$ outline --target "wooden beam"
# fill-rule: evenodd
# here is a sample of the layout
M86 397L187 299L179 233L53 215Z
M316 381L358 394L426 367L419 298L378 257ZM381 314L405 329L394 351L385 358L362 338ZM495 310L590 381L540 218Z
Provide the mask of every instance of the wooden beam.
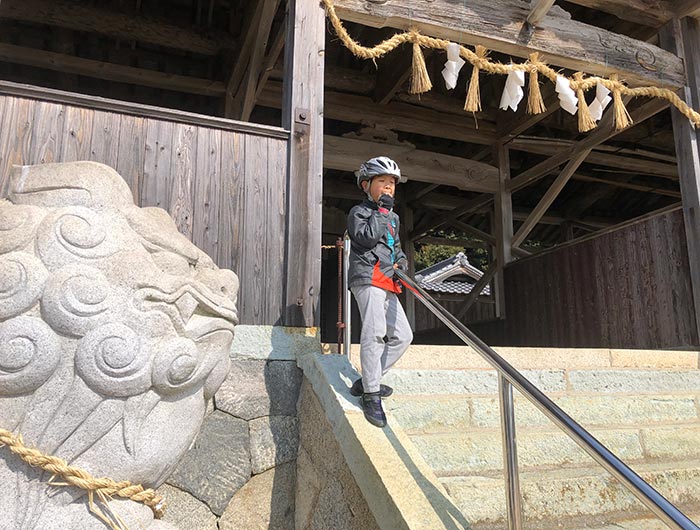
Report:
M286 275L284 289L286 306L283 310L280 321L283 325L308 327L320 325L321 248L323 187L323 120L325 24L325 11L316 0L288 0L287 37L285 48L285 71L289 73L284 98L282 125L291 131L286 183L287 211L287 235L285 242Z
M546 91L547 95L543 94L546 110L539 114L527 114L525 105L521 106L520 112L512 118L504 121L499 125L497 134L499 139L504 142L511 141L530 128L538 123L542 120L560 109L559 99L553 88L547 86Z
M492 262L488 268L473 286L471 291L467 296L463 304L456 312L455 316L459 321L464 317L469 309L477 300L481 294L481 292L493 278L500 267L497 259Z
M410 76L412 67L412 47L405 45L396 50L384 60L379 61L373 98L375 102L381 105L387 104L393 97L397 91L401 89Z
M604 184L614 187L639 191L677 198L681 198L681 192L662 188L620 181L605 179L583 174L581 172L577 172L572 177L574 180Z
M485 249L490 246L484 242L473 239L466 239L462 238L450 239L442 237L430 236L425 236L416 241L425 244L430 244L448 246L454 246L460 248L465 248Z
M452 219L447 223L461 230L474 236L491 245L495 245L495 237L490 234L479 229L473 226L463 222L456 219Z
M493 166L463 158L432 152L418 150L414 148L401 145L382 144L368 141L327 135L324 139L324 167L344 171L355 171L363 161L380 153L394 159L408 179L453 186L463 190L492 193L497 187L497 170Z
M611 119L608 119L583 139L572 145L570 149L563 151L532 167L510 181L510 191L516 191L527 186L546 175L556 168L581 152L589 150L622 132L615 129ZM666 109L669 105L667 101L658 99L653 99L630 111L633 122L637 124ZM604 118L611 115L607 114Z
M286 32L284 24L279 31L274 40L264 61L262 71L256 92L255 101L257 102L268 80L272 73L280 55L284 47L286 36Z
M560 16L546 16L536 31L529 31L526 21L528 10L527 3L517 0L497 0L490 2L475 0L464 0L457 3L446 0L417 0L410 2L369 3L362 0L335 0L334 4L338 15L343 19L374 27L389 26L406 30L413 27L428 35L470 45L480 44L491 50L524 58L534 51L543 53L546 61L553 65L605 76L615 73L631 84L649 84L679 87L685 83L683 64L680 58L653 45ZM640 56L648 59L640 61ZM653 63L654 69L648 67Z
M674 7L674 13L677 18L689 17L700 18L700 2L697 0L676 0Z
M444 193L432 192L422 197L417 201L409 201L415 211L424 208L438 211L453 210L463 205L466 200L455 195ZM362 194L354 184L341 182L336 179L324 178L324 197L328 197L356 201L362 200ZM619 220L613 220L587 217L580 220L581 223L589 224L588 229L595 229L604 228L616 224ZM557 212L550 211L540 219L540 224L559 225L569 220ZM523 221L530 215L530 210L514 208L513 213L513 220ZM481 201L480 208L473 209L475 213L484 208L489 203ZM423 235L421 239L427 236Z
M590 148L579 152L571 159L561 173L550 187L526 220L523 223L513 237L512 245L517 247L521 245L534 227L537 225L540 219L551 205L564 187L589 154Z
M414 231L410 234L411 239L415 239L419 238L438 227L467 213L472 212L489 203L493 198L489 195L484 195L468 201L444 214L438 216L416 227Z
M488 146L483 151L483 157L490 153L493 145L499 137L506 139L513 135L508 133L509 127L515 133L520 133L538 121L537 116L522 115L513 122L498 129L491 123L480 121L478 130L472 118L463 114L450 114L395 101L383 106L375 103L368 97L326 91L325 115L327 118L354 123L363 123L380 126L393 130L414 133ZM616 150L620 154L615 154L594 150L589 156L590 163L670 178L677 178L677 168L675 163L670 164L647 160L631 152L626 157L628 150ZM515 138L509 144L509 149L533 153L552 155L571 148L575 142L548 138ZM269 81L262 91L258 104L279 109L281 100L281 82ZM548 111L558 108L558 98L548 106ZM479 156L471 159L478 160Z
M679 167L680 181L691 287L694 301L697 334L700 342L700 134L681 113L674 108L672 110L672 119L676 152ZM679 96L696 108L700 101L700 21L687 17L681 20L675 19L660 31L660 38L663 45L683 57L687 66L688 85L679 91Z
M527 23L533 26L537 26L551 8L554 3L554 0L533 0L530 10L530 12L527 17Z
M644 153L638 153L633 150L611 146L600 145L595 147L589 156L587 162L593 164L613 168L620 170L634 171L641 175L650 175L673 180L678 180L678 169L674 158L670 163L648 159ZM571 149L576 142L551 138L516 138L509 143L509 147L513 150L550 156ZM608 148L613 152L607 152Z
M497 161L499 172L499 188L494 197L494 219L496 244L494 246L495 261L499 268L495 271L494 294L496 305L496 318L506 318L504 268L512 260L513 238L513 209L511 192L506 188L510 177L510 163L508 147L499 142L494 148L494 157Z
M0 44L0 60L16 64L28 65L55 71L118 82L201 95L220 97L224 92L224 86L221 82L154 71L87 59L41 50L26 48L9 44Z
M572 3L614 15L620 19L656 28L660 27L671 19L674 15L675 10L674 1L670 0L654 0L650 2L649 0L568 0Z
M88 33L96 33L120 40L141 42L211 56L215 55L223 49L234 47L235 43L228 34L218 34L208 29L205 35L186 27L180 27L164 21L140 15L136 17L108 9L95 7L74 1L62 0L3 0L0 4L0 18L65 28Z
M252 24L247 29L243 48L227 84L225 102L225 117L248 121L255 103L269 36L274 18L280 0L259 0L257 5ZM240 72L244 72L241 80L238 76Z
M483 145L490 145L496 138L496 127L491 123L479 122L478 129L473 118L465 114L461 116L432 110L406 103L392 102L386 105L375 103L370 97L327 91L325 95L325 118L353 123L361 123L367 126L376 126L388 129L444 138ZM258 104L279 109L282 85L279 81L269 81L260 96Z

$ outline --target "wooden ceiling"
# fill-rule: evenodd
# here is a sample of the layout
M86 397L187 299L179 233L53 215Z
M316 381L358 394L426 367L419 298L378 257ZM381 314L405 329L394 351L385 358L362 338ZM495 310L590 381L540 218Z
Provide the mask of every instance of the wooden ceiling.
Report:
M425 54L434 89L418 97L406 92L411 60L410 49L398 49L375 63L354 58L330 30L326 40L325 108L326 166L324 197L329 219L338 219L360 198L351 172L363 157L383 151L396 154L414 178L405 187L403 200L414 208L416 235L433 234L424 228L441 215L450 219L442 228L462 236L489 233L490 185L481 178L491 170L493 144L504 141L510 149L511 174L518 185L513 194L515 231L540 201L575 152L587 154L528 238L531 244L548 246L680 202L680 195L669 110L648 100L629 101L628 110L639 117L637 125L616 135L604 127L579 135L575 118L560 110L549 83L542 84L547 113L535 116L499 111L498 105L504 82L502 76L481 76L482 111L473 116L462 111L470 68L464 67L455 90L446 90L440 74L445 58L443 53ZM209 114L279 125L282 97L285 2L278 0L114 0L100 1L52 0L2 0L0 7L0 79ZM698 15L698 3L685 0L578 0L553 4L559 18L595 29L596 36L611 33L627 46L620 55L633 56L655 44L658 29L676 15ZM351 36L364 44L373 45L397 30L347 21ZM515 49L496 45L491 57L505 62L519 59ZM528 2L501 0L515 11L528 13ZM323 230L330 238L341 228L328 221ZM484 39L489 35L462 38L462 42ZM351 5L353 0L338 0L338 4ZM470 2L451 2L458 7Z

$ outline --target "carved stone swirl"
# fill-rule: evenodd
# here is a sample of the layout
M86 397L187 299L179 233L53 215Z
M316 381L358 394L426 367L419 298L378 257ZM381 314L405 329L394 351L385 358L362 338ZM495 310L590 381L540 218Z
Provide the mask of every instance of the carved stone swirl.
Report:
M207 373L203 373L199 354L196 344L190 339L179 337L161 343L154 359L153 378L153 386L160 395L170 395L178 393L200 382Z
M118 305L118 300L110 283L99 270L83 265L67 265L52 275L47 284L41 302L42 313L46 319L54 328L73 336L82 336L90 329L105 322L109 317L108 311Z
M32 206L18 206L10 204L5 201L0 200L0 234L0 254L22 249L31 241L37 226L43 215L40 209Z
M45 218L39 227L38 232L37 246L40 257L51 271L69 263L99 260L106 258L118 252L123 246L122 237L124 233L106 214L93 211L83 207L71 207L58 210Z
M57 335L39 318L20 316L0 324L0 395L5 396L18 395L34 391L42 385L53 373L59 361L60 341Z
M22 252L13 252L0 256L0 321L8 318L22 314L36 304L41 296L48 276L48 272L41 262L35 256Z
M104 396L115 397L127 397L141 394L151 387L151 359L149 348L134 330L122 324L107 324L91 331L79 342L75 360L76 371L90 388Z

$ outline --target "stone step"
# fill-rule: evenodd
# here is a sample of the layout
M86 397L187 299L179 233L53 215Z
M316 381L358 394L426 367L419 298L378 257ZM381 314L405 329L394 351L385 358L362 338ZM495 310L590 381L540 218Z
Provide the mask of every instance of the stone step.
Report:
M599 395L565 395L553 397L553 401L585 428L598 426L657 425L700 421L700 405L698 396L689 394L683 395L664 394L656 395L627 395L603 394ZM500 414L498 398L486 396L475 396L463 394L441 395L407 395L396 394L385 402L385 408L392 413L403 429L410 433L466 432L486 428L500 427ZM515 415L517 428L548 427L552 425L551 421L524 397L515 396Z
M634 394L685 393L690 394L700 390L700 369L649 369L638 368L619 369L583 369L544 369L522 370L522 374L542 391L548 394L562 393L623 393ZM383 377L383 382L394 387L397 393L414 395L459 394L496 394L498 386L498 378L495 370L478 369L458 370L416 370L392 369Z
M691 369L700 367L700 352L696 351L613 349L573 348L510 347L495 347L494 350L519 370L530 369L554 369L565 367L572 369L617 368L682 368ZM398 362L395 368L428 370L445 369L479 369L490 368L489 364L469 346L425 345L413 344ZM352 344L350 357L353 364L359 368L359 344ZM322 344L324 353L337 353L337 344Z
M524 516L526 521L525 528L549 529L558 528L578 529L603 527L606 521L628 520L638 517L649 517L649 511L611 475L599 467L600 471L577 469L561 469L545 471L521 472L520 477ZM474 529L502 528L505 521L505 491L503 478L472 476L442 478L441 482ZM668 463L639 464L632 467L666 498L680 508L693 507L696 511L700 497L700 459L676 463L670 467ZM591 521L590 525L581 524L582 519ZM638 530L642 527L628 527Z
M410 438L425 460L438 476L457 476L479 474L491 474L497 477L503 470L503 460L500 429L484 430L478 432L453 434L414 434ZM693 424L646 428L590 429L591 434L628 465L638 462L650 462L700 459L700 425ZM594 467L598 465L580 447L561 431L555 427L551 429L517 431L518 462L521 470L538 469L549 469L559 467Z

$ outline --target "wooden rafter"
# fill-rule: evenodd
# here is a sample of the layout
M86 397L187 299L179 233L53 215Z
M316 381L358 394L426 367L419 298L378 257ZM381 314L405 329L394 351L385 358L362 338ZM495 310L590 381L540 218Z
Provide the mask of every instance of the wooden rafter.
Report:
M634 190L649 193L676 198L680 198L682 194L678 191L645 185L631 183L627 181L619 181L591 176L592 175L583 174L579 171L573 175L573 179L578 181L598 183L618 188Z
M54 26L90 33L102 34L119 40L134 41L158 45L168 48L183 50L204 55L216 55L220 50L234 47L234 41L226 34L221 34L216 37L206 36L187 28L180 27L164 21L142 16L136 17L106 9L67 0L3 0L0 4L0 18Z
M499 124L497 135L501 142L507 142L511 141L547 117L560 109L559 99L557 95L551 87L547 87L546 94L543 94L546 110L538 114L527 114L524 104L517 115Z
M679 18L688 17L700 18L700 2L697 0L676 0L673 7L675 16Z
M634 171L639 174L656 176L673 180L678 180L678 169L674 158L663 160L665 161L650 160L645 152L639 152L631 149L608 147L600 145L595 147L589 156L588 161L593 164L609 167L618 170ZM550 156L571 149L576 142L550 138L516 138L509 143L509 147L513 150ZM658 156L652 152L648 156ZM609 149L614 152L605 152Z
M444 224L448 223L467 213L474 212L491 201L493 197L489 195L484 195L468 201L443 214L434 217L426 222L419 224L410 235L412 239L416 239L422 236Z
M407 103L393 102L386 105L380 105L368 97L330 91L326 91L324 95L325 101L324 110L326 118L353 123L381 126L388 129L427 135L484 145L488 145L496 139L494 124L480 122L477 129L473 118L466 114L459 115L444 113ZM261 92L258 104L279 109L282 83L270 80Z
M248 120L253 108L258 90L258 83L263 65L267 43L271 29L274 15L277 10L280 0L258 0L251 21L246 30L242 46L233 69L226 83L225 110L225 117L240 119L244 121Z
M494 277L499 267L498 259L496 259L491 263L489 267L472 287L471 291L467 296L462 304L455 314L455 316L458 320L462 319L473 304L477 301L483 290Z
M412 49L408 46L403 46L395 51L389 61L379 61L373 98L375 102L381 105L387 104L408 79L411 73L412 63Z
M603 123L595 130L590 133L583 139L573 145L569 150L560 152L527 170L511 180L509 189L514 192L527 186L548 174L555 168L571 159L581 152L589 150L622 132L615 130L612 120L608 119L607 122ZM631 111L630 115L635 123L639 123L655 115L668 107L668 103L664 100L652 99Z
M576 154L568 163L564 169L547 191L528 217L523 223L513 237L512 243L514 247L519 247L537 224L541 218L579 167L590 153L590 149L585 149Z
M432 192L411 203L412 207L417 211L424 209L439 211L452 210L464 204L464 200L456 196L443 193ZM335 179L325 179L323 188L324 196L355 201L361 200L362 196L354 184L342 183ZM620 220L607 219L588 216L577 221L588 230L602 229L615 224ZM557 225L567 222L567 218L559 213L549 210L540 220L540 224ZM513 208L513 219L517 221L524 221L530 214L530 210L519 208ZM425 234L417 239L423 240L429 236ZM482 213L478 207L473 213Z
M217 97L223 95L225 87L221 82L204 79L178 75L75 57L69 55L33 49L7 44L0 44L0 60L12 63L34 66L64 73L75 74L101 79L182 92Z
M381 126L393 130L461 141L486 146L481 155L485 157L490 154L492 145L500 138L510 138L506 124L497 129L492 123L480 121L476 129L474 118L463 113L460 106L457 114L449 114L410 104L393 101L385 105L376 104L369 97L325 91L325 116L330 119ZM630 156L621 156L629 150L617 150L617 154L595 151L588 158L591 163L615 168L632 170L654 175L677 179L677 168L675 164L646 160L630 152ZM514 138L509 143L509 149L539 154L552 155L570 149L574 142L566 146L562 145L563 141L546 138ZM257 103L274 108L281 108L281 82L270 80L262 90ZM511 123L514 132L521 133L539 120L540 115L521 115ZM558 99L548 104L547 113L552 112L558 107ZM472 157L474 161L481 157Z
M466 0L455 3L448 0L418 0L410 2L368 3L361 0L334 0L336 11L341 18L373 27L389 26L407 30L413 26L425 34L471 45L481 44L489 49L524 58L534 51L542 52L551 64L593 74L608 75L614 72L619 73L621 78L633 84L657 84L675 87L682 86L685 81L683 63L677 56L650 44L563 17L547 16L535 32L527 31L526 25L527 9L519 0L498 0L490 3L477 0ZM640 64L639 57L645 57L644 65ZM652 60L655 68L648 67Z
M667 22L674 16L675 8L673 0L654 0L651 2L648 0L570 0L572 3L614 15L622 20L630 21L636 23L658 28Z
M537 26L551 8L554 3L554 0L534 0L531 6L530 11L526 19L528 24L532 26Z
M271 45L264 61L263 66L258 85L255 98L256 102L259 98L268 80L271 75L284 47L286 35L285 24L283 24Z

